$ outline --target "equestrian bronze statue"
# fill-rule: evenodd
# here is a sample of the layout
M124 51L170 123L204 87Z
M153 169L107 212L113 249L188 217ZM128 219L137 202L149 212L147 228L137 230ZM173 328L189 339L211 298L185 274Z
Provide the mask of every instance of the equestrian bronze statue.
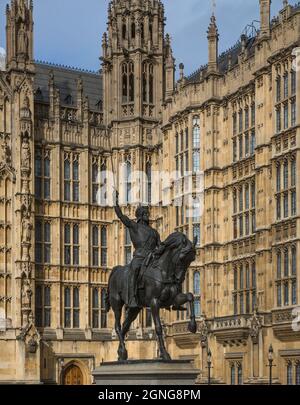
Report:
M195 318L193 293L182 294L182 285L185 279L186 273L190 265L195 259L196 253L195 246L198 241L190 242L184 234L177 232L170 235L162 244L158 232L149 226L149 209L145 207L139 207L136 212L136 221L131 220L123 214L119 206L118 193L115 194L115 210L118 217L129 230L132 242L135 249L132 262L125 266L118 266L113 269L109 279L106 301L106 307L107 313L112 307L115 317L115 329L119 340L118 361L127 361L128 355L125 344L125 338L133 322L143 308L150 308L154 323L160 351L160 355L163 360L171 360L165 346L162 327L160 319L160 309L184 310L183 305L189 302L190 310L190 321L187 329L192 333L196 333L197 326ZM125 321L121 327L121 318L123 306L126 310Z

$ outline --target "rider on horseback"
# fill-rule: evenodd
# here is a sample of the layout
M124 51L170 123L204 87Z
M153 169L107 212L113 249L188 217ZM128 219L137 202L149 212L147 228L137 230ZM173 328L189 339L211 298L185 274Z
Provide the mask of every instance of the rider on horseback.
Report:
M129 301L127 303L129 308L135 308L139 307L137 295L137 283L139 272L143 264L161 245L160 237L157 231L149 225L149 208L144 206L139 206L136 211L136 221L130 219L122 213L122 211L119 205L119 194L117 190L115 193L115 210L116 214L121 221L129 230L130 236L135 250L133 256L133 258L130 264L128 292L127 296Z

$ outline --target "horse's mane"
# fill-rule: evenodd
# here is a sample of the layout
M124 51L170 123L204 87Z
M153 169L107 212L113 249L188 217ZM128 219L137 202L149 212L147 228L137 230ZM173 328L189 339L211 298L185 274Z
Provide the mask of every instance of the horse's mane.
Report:
M185 239L186 237L183 233L177 232L175 232L170 235L169 236L163 243L166 248L171 248L179 246L183 241L184 237Z

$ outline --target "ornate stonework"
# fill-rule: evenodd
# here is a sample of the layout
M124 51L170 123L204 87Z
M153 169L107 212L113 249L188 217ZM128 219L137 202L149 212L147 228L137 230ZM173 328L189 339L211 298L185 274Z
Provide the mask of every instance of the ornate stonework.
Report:
M291 378L296 381L296 366L300 359L298 317L293 310L299 302L300 288L299 188L300 184L299 104L300 96L299 81L293 70L293 50L299 46L300 7L285 3L278 16L270 22L270 0L257 1L261 17L261 29L245 33L234 47L220 55L218 21L212 16L207 34L209 57L208 64L187 77L182 63L179 67L179 80L175 82L175 62L170 35L166 34L163 1L111 0L108 11L108 28L102 39L101 73L94 73L33 61L33 2L29 0L13 0L7 8L7 49L6 71L0 73L0 358L8 367L1 371L0 381L47 383L55 384L70 381L63 372L76 363L85 377L83 383L90 383L91 368L103 361L115 360L117 343L111 316L104 315L103 294L112 268L133 253L124 228L118 221L111 206L102 203L102 196L110 193L100 171L116 171L119 164L126 164L129 171L157 171L166 175L179 170L179 179L163 189L151 211L151 223L164 238L175 230L186 233L190 240L198 236L197 257L190 269L184 289L193 292L196 298L197 335L187 334L188 313L167 311L163 314L167 347L173 358L193 358L201 374L200 383L207 383L207 351L212 352L212 381L216 383L262 383L268 381L267 356L271 342L274 349L274 379L284 384L292 363ZM152 358L157 357L157 346L149 312L145 310L128 334L129 357ZM195 209L191 218L187 214L187 207L163 206L164 199L185 201L188 193L203 210L201 214ZM183 178L186 171L192 171L190 192L186 192ZM137 179L123 184L121 194L129 194ZM122 208L128 217L133 217L136 207L127 205ZM150 187L158 189L159 181L153 179ZM146 194L148 189L140 187L138 192ZM40 346L40 338L48 343Z

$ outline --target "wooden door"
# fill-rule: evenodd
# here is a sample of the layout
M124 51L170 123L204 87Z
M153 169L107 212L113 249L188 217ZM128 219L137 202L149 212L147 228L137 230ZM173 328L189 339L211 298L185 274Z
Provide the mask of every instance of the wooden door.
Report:
M75 365L71 365L71 366L67 368L64 374L64 385L83 385L83 375L79 367Z

